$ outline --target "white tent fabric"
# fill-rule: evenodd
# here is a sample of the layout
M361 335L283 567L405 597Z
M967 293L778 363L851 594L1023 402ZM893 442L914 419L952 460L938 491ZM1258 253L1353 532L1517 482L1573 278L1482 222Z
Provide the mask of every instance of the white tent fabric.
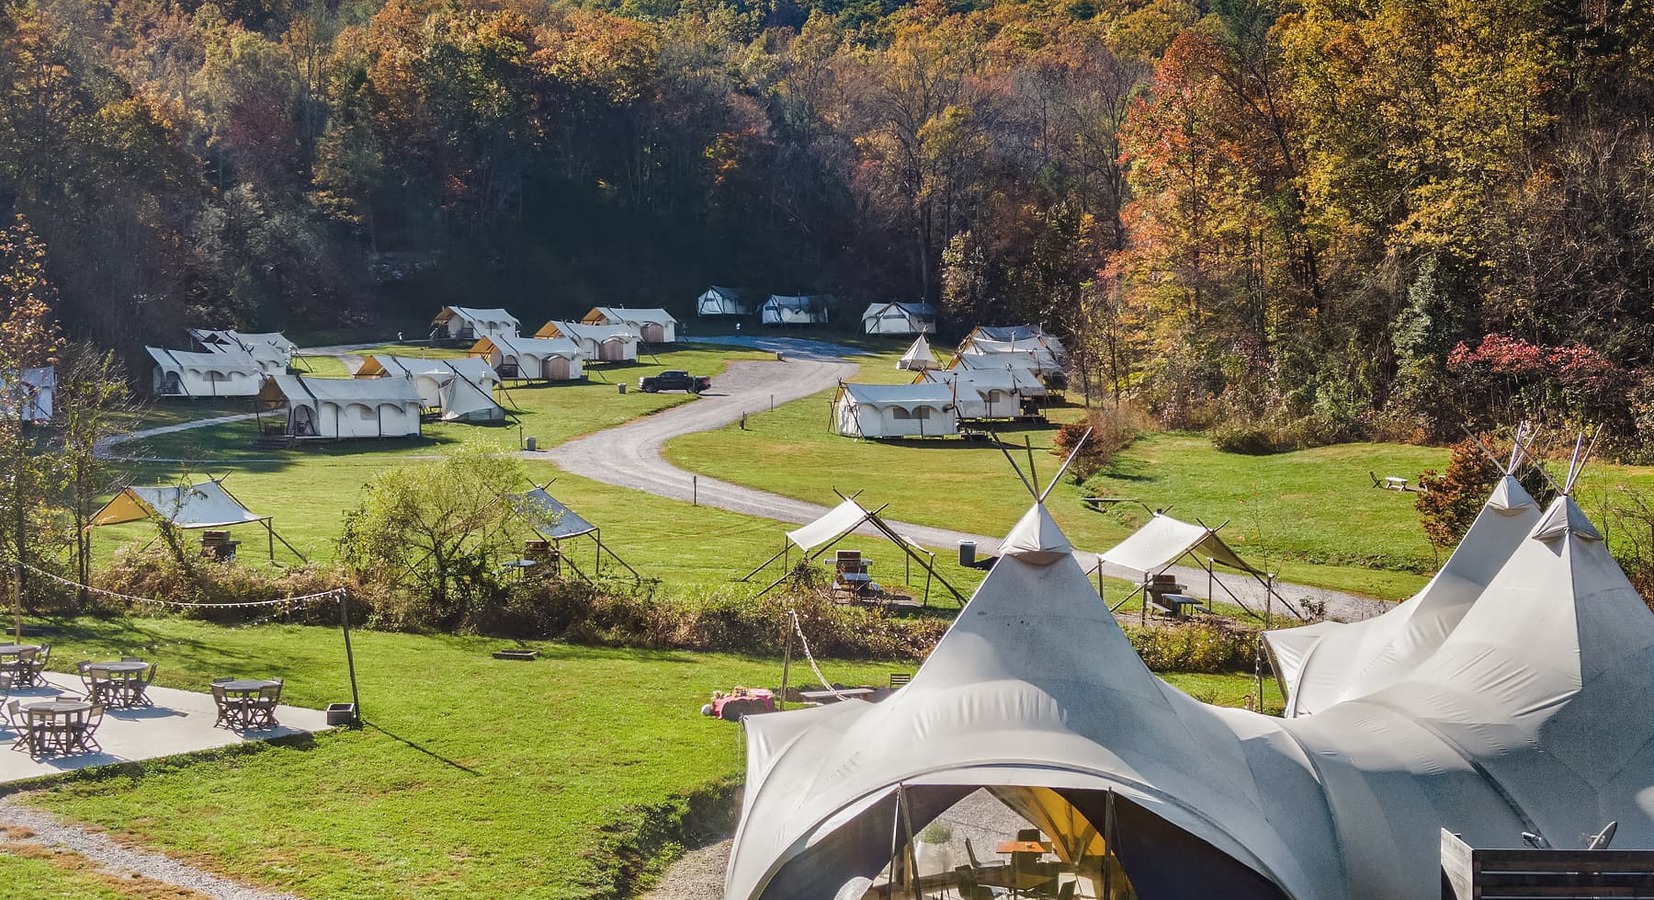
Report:
M1517 847L1524 831L1558 847L1576 847L1610 820L1619 822L1614 849L1654 849L1654 618L1572 498L1562 497L1535 524L1436 650L1384 688L1329 706L1311 717L1284 720L1197 703L1146 671L1070 553L1044 564L1021 553L1003 556L907 687L877 705L851 703L747 718L749 779L726 880L726 900L826 897L849 877L875 877L888 861L898 801L911 806L907 824L916 831L968 789L1046 788L1086 812L1088 792L1111 791L1126 803L1113 841L1137 894L1149 900L1202 896L1286 897L1296 900L1387 900L1440 894L1438 830L1457 832L1475 847ZM1207 850L1196 857L1145 838L1182 837Z
M267 409L286 407L287 433L297 437L345 439L407 437L420 435L420 418L423 402L411 380L406 378L314 378L292 375L271 375L257 396Z
M446 410L442 398L442 392L449 381L457 376L467 381L485 393L498 386L502 381L486 359L475 357L436 359L376 354L367 359L353 374L358 378L385 377L403 377L411 379L425 406L432 408L441 407Z
M862 318L864 333L871 335L902 335L935 333L937 310L928 303L885 302L870 304L864 311Z
M1403 677L1437 649L1540 520L1540 508L1515 479L1507 474L1499 483L1457 548L1430 582L1410 599L1372 619L1351 623L1326 622L1264 633L1286 701L1287 716L1308 716L1340 701L1370 693Z
M456 340L474 340L484 337L516 337L519 333L520 321L505 310L498 308L489 309L446 306L441 309L432 322L432 337Z
M17 380L0 374L0 416L21 418L24 423L43 424L53 419L56 387L56 372L53 366L23 368Z
M500 374L519 379L552 381L577 380L584 377L583 369L586 355L579 345L566 338L530 338L497 336L492 338L482 338L469 351L471 355L485 361Z
M190 329L189 334L209 352L245 352L259 362L266 374L277 374L287 371L297 347L280 332L260 333L244 333L231 330Z
M214 397L253 396L259 393L267 368L245 352L238 349L213 352L196 352L146 347L146 351L157 364L152 374L152 386L155 394L162 396Z
M442 421L461 421L468 422L491 421L503 421L506 417L505 409L493 399L492 394L463 376L451 373L441 386L439 399L441 412L440 417Z
M911 436L938 437L957 435L958 429L951 390L947 386L931 384L879 385L843 383L835 400L834 415L836 432L845 436L869 438L907 437Z
M958 416L962 419L1012 418L1022 414L1022 398L1036 398L1046 396L1046 388L1033 372L1016 369L982 370L955 369L940 371L926 371L919 378L927 382L947 385L952 391Z
M726 878L726 900L827 897L849 876L873 877L889 861L895 791L952 787L955 798L979 786L1118 793L1139 803L1235 860L1236 873L1256 872L1298 897L1340 900L1347 891L1316 892L1341 880L1337 840L1309 758L1281 734L1279 721L1206 707L1158 680L1144 667L1071 553L1057 553L1060 534L1037 507L1023 522L1039 522L1037 556L1019 552L1003 556L907 687L878 704L841 703L809 710L747 717L748 771L743 811ZM1267 896L1231 879L1227 892L1162 896ZM916 832L945 807L915 813L911 826Z
M898 361L897 369L920 371L929 370L937 368L937 363L927 339L924 334L920 334L909 348Z
M575 537L596 531L597 527L577 514L542 488L535 489L512 497L513 504L518 513L528 520L532 528L543 537L556 541Z
M1244 572L1253 573L1257 571L1243 560L1212 530L1202 525L1186 523L1163 514L1156 514L1150 521L1120 543L1101 554L1101 561L1125 568L1144 576L1158 573L1193 550L1199 559L1211 561Z
M786 534L787 539L805 553L829 542L861 525L870 514L853 499L845 499L840 504L818 519Z
M261 521L262 517L249 510L232 497L214 480L186 486L129 487L120 492L93 517L92 524L96 526L111 525L151 518L158 518L182 529L218 528Z
M1009 370L1023 372L1030 374L1040 374L1051 370L1040 366L1031 355L1023 354L965 354L955 353L944 368L949 371L1002 371Z
M626 328L642 341L649 344L672 343L676 341L677 320L666 309L658 308L593 307L582 320L582 324L593 325L618 325Z
M639 338L630 328L624 325L590 325L574 322L554 320L549 322L536 333L536 337L542 339L567 339L575 344L587 360L606 361L619 361L636 360Z
M697 297L697 314L701 316L727 315L738 316L750 315L753 311L751 306L744 298L744 292L731 288L714 285Z
M766 325L813 324L825 324L829 321L825 305L821 298L813 296L793 296L771 295L760 308L761 323Z

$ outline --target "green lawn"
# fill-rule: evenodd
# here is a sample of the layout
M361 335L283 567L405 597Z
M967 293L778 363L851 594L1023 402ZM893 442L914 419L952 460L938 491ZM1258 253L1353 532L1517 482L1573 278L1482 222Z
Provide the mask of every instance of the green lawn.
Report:
M99 872L80 855L67 851L60 851L9 841L0 841L0 900L157 900L196 900L204 895L149 881Z
M627 651L542 644L542 659L528 663L494 661L486 652L506 642L473 638L357 633L354 647L367 727L289 744L125 767L116 772L71 777L22 797L30 803L229 876L308 897L584 897L602 893L614 885L617 855L637 841L642 819L660 826L697 792L723 797L743 770L739 729L698 715L709 691L738 684L776 685L779 661L723 655ZM279 625L227 628L187 620L80 620L61 624L52 658L65 661L132 653L159 660L161 684L198 689L216 675L282 676L291 702L315 707L349 697L338 630ZM1203 698L1238 704L1254 687L1250 678L1239 676L1173 676L1172 682ZM902 665L821 661L828 678L846 683L881 684Z

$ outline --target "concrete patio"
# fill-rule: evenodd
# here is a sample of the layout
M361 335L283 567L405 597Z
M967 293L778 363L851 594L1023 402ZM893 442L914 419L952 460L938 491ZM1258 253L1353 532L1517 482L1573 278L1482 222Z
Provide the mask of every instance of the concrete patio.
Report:
M0 785L85 768L184 754L244 743L328 730L325 711L282 705L276 709L276 728L242 732L214 727L217 715L212 694L151 686L147 693L154 705L129 709L108 708L94 738L104 751L32 759L25 749L10 749L17 732L0 721ZM62 693L85 696L85 689L76 676L48 671L45 676L49 686L15 690L9 695L24 706L52 699Z

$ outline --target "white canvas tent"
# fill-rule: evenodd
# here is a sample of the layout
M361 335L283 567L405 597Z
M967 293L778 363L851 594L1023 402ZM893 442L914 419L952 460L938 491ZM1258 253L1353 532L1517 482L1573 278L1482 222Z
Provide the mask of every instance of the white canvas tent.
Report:
M469 349L470 356L484 360L503 377L525 380L559 381L578 380L584 377L585 352L574 342L565 338L484 337Z
M543 339L562 338L573 342L588 361L619 362L636 360L639 341L638 335L625 325L587 325L573 322L553 320L549 322L537 332L536 337Z
M484 337L516 337L519 333L520 321L502 308L487 309L447 306L442 308L432 321L431 340L470 343Z
M619 308L593 307L582 320L582 324L597 326L621 326L627 328L645 344L675 343L677 320L663 308Z
M1538 506L1512 475L1503 477L1455 551L1431 581L1413 597L1374 618L1352 623L1326 622L1263 633L1284 698L1287 717L1311 715L1339 701L1368 694L1401 678L1434 652L1458 624L1503 565L1522 544L1541 516Z
M760 308L761 323L765 325L799 325L828 324L828 313L823 298L815 296L793 296L771 295Z
M727 287L712 285L697 298L697 316L745 316L753 314L752 306L745 298L745 292Z
M748 581L778 561L782 563L783 574L768 585L758 596L763 595L789 577L794 570L789 556L794 547L801 553L801 562L812 560L864 526L872 530L900 548L909 559L918 561L927 573L924 602L928 604L929 578L934 578L962 602L965 598L934 570L934 553L912 540L900 534L879 515L883 508L867 511L853 495L841 498L841 503L813 521L786 533L781 550L739 580Z
M297 347L281 333L243 333L230 330L190 329L189 334L208 352L244 352L256 359L266 374L277 374L287 372Z
M915 381L945 385L951 390L958 418L965 420L1014 418L1023 414L1022 401L1026 399L1036 400L1047 395L1045 387L1033 373L1025 370L974 370L956 369L952 370L922 372Z
M1613 849L1654 849L1654 720L1645 713L1654 699L1654 619L1571 497L1563 496L1545 513L1437 649L1398 680L1374 693L1334 703L1310 718L1284 719L1202 705L1147 672L1051 524L1040 529L1046 538L1005 554L905 689L879 704L850 703L747 717L748 781L725 884L725 900L829 898L852 878L878 878L914 835L967 791L1049 789L1098 832L1139 898L1237 897L1276 900L1388 900L1441 896L1440 829L1455 832L1473 847L1520 847L1525 833L1544 846L1577 847L1611 821L1619 823Z
M872 439L904 437L945 437L959 434L952 393L948 386L933 384L881 385L841 383L833 404L833 425L836 433L845 436Z
M422 399L409 378L316 378L293 375L269 375L257 397L264 411L279 411L281 433L302 439L357 439L412 437L421 434Z
M20 418L24 424L47 424L53 419L56 388L56 372L54 366L22 368L20 378L0 376L0 415L10 418Z
M1217 530L1204 525L1187 523L1158 512L1147 523L1118 544L1101 554L1094 569L1100 584L1104 563L1129 570L1143 580L1127 600L1144 590L1154 575L1163 573L1179 560L1188 559L1207 573L1209 580L1208 596L1212 597L1212 588L1221 588L1240 607L1255 617L1267 619L1271 611L1254 609L1231 591L1216 574L1215 567L1220 566L1252 577L1262 585L1271 599L1280 601L1285 610L1302 619L1300 612L1276 593L1270 575L1258 570L1245 561L1218 535ZM1143 613L1145 618L1148 604L1144 602Z
M921 334L897 362L897 369L921 371L939 368L925 335Z
M558 546L561 563L568 564L582 579L590 581L592 576L601 576L605 554L625 569L637 580L642 580L638 572L602 541L601 529L549 494L545 487L536 487L530 491L509 497L513 510L542 538ZM561 542L589 535L595 545L594 568L591 577L582 571L567 554L561 554Z
M870 304L863 313L862 320L865 335L922 335L936 332L936 308L927 303L886 302Z
M955 353L943 368L950 371L959 370L982 371L1000 371L1013 370L1035 375L1050 374L1047 370L1042 368L1032 355L1024 354L974 354L968 355Z
M427 409L439 409L444 421L496 421L505 419L505 410L493 399L492 392L502 381L485 359L470 357L450 359L433 359L377 354L366 359L354 374L356 378L402 377L411 380ZM457 378L462 384L453 384Z
M272 561L274 542L278 540L302 560L303 556L274 531L272 516L261 516L251 511L225 489L221 481L214 479L194 484L147 487L134 486L123 489L92 517L91 526L106 526L146 520L157 520L183 530L224 529L240 525L257 523L265 527Z
M152 372L152 390L159 397L251 397L258 393L266 375L265 367L244 351L228 349L214 352L195 352L145 347L156 365Z

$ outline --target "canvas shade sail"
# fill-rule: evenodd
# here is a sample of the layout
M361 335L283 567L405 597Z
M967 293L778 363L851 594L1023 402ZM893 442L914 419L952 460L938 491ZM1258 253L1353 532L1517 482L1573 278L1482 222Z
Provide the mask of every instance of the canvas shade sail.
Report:
M1366 694L1392 683L1434 653L1537 524L1541 509L1514 478L1507 475L1500 481L1456 549L1431 581L1412 597L1375 618L1349 623L1327 622L1264 633L1286 701L1287 716L1311 715L1337 702Z
M1192 552L1196 557L1247 573L1261 574L1237 555L1213 530L1201 525L1186 523L1158 513L1154 518L1119 544L1101 554L1101 561L1128 569L1141 575L1158 573L1183 556Z
M854 498L847 498L820 518L786 534L788 540L806 554L852 532L865 523L876 520L876 514L865 509ZM887 528L881 528L881 533L898 538L902 542L923 554L929 553L914 541Z
M597 527L580 516L540 487L515 496L511 500L518 513L524 517L535 531L543 537L555 541L579 536L597 531Z
M225 527L262 521L262 517L247 509L227 493L218 482L209 481L187 486L129 487L114 497L91 521L94 526L114 525L157 517L178 528L193 529Z

